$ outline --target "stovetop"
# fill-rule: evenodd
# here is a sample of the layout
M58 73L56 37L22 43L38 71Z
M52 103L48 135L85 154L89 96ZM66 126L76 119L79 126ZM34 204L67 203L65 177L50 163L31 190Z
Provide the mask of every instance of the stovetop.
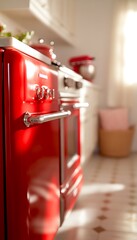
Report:
M45 63L49 65L51 65L51 59L49 58L45 55L34 49L28 45L20 41L13 37L0 37L0 47L5 49L8 48L13 48L22 52L23 53L27 54L28 55Z

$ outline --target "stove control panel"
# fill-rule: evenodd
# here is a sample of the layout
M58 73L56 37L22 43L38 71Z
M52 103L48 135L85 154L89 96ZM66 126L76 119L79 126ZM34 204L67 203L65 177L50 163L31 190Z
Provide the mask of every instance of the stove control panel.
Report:
M83 85L81 81L76 81L73 79L68 77L64 77L64 87L75 89L79 89L83 87Z
M46 86L43 86L39 87L41 86L36 86L36 90L35 88L36 92L36 99L39 100L45 100L43 99L49 100L47 99L52 100L55 98L55 89L51 89Z
M24 81L25 90L24 93L24 98L26 102L36 102L42 104L54 103L53 104L53 105L58 104L59 95L58 88L58 71L50 66L47 65L39 61L35 60L26 60L25 63L25 69L24 71L26 75L25 74Z

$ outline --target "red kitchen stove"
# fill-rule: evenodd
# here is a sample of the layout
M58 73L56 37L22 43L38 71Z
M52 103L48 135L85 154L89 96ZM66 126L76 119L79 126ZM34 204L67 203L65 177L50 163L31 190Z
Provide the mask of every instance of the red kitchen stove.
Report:
M80 161L80 131L79 114L80 100L69 91L81 88L82 84L81 80L75 79L76 75L66 74L66 68L61 66L54 66L49 58L37 51L13 38L0 38L0 69L1 73L0 78L1 91L0 98L0 109L1 113L0 122L0 152L1 156L0 167L0 222L1 226L0 231L1 240L53 240L58 229L61 225L67 215L72 209L75 203L81 188L83 176ZM65 90L61 91L61 83L62 85ZM87 106L86 102L82 107Z

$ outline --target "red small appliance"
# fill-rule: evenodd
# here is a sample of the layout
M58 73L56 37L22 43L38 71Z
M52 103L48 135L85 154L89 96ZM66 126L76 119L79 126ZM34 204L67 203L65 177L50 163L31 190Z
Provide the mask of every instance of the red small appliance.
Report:
M82 56L73 57L69 59L69 63L71 67L72 67L74 71L82 75L83 78L87 80L92 82L95 76L95 66L93 62L94 59L95 61L95 57L90 56L86 55L82 55Z

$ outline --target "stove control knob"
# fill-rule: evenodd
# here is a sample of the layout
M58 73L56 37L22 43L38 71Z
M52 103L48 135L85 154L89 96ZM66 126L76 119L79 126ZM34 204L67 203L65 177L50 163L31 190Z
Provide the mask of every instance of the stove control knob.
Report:
M45 89L44 94L44 98L47 99L49 98L49 88L44 87Z
M55 97L55 89L49 89L49 99L54 99Z
M45 90L43 87L37 86L36 89L36 97L38 100L42 100L44 98Z
M75 88L75 82L72 78L66 77L64 77L64 86L70 88Z
M51 100L55 98L55 89L53 89L45 88L44 98L46 99L50 99Z
M83 87L83 83L79 81L77 81L76 84L76 89L79 89Z

